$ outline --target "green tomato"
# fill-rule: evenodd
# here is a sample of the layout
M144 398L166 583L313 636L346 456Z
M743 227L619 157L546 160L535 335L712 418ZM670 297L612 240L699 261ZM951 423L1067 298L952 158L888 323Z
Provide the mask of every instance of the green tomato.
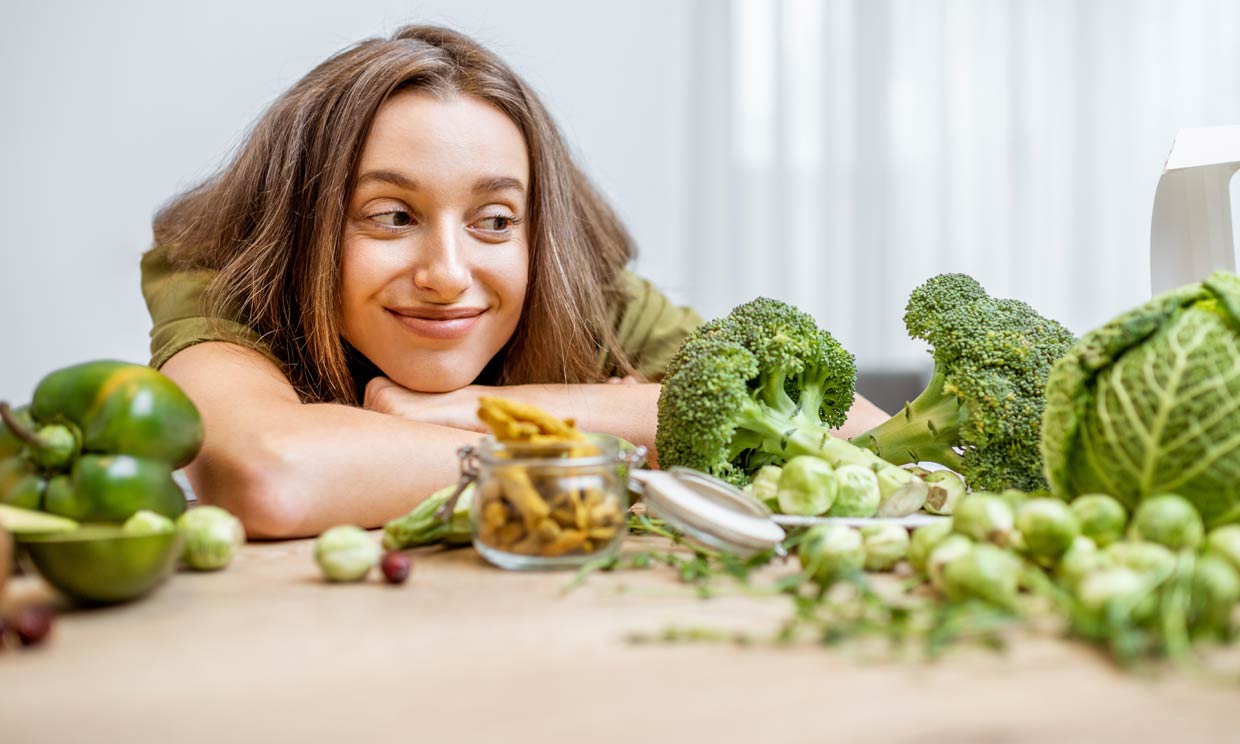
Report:
M1042 565L1051 567L1069 548L1081 530L1072 508L1060 500L1048 498L1034 498L1021 505L1014 524L1021 537L1025 553Z
M1002 547L1012 544L1014 528L1014 514L1007 501L997 495L982 493L975 493L963 499L957 506L952 518L954 531L979 542L990 542Z
M1096 545L1104 548L1122 538L1128 517L1127 510L1117 499L1105 494L1087 494L1078 497L1072 501L1071 507L1080 525L1081 534L1093 540Z
M869 571L889 571L898 562L906 557L910 544L909 534L904 527L894 524L877 524L860 527L860 532L862 536L865 556L865 569Z
M1204 526L1201 516L1189 501L1177 495L1171 494L1162 494L1149 497L1138 506L1134 515L1133 526L1136 533L1146 540L1163 545L1174 550L1185 548L1196 548L1204 539Z
M834 470L829 463L820 458L806 455L791 458L785 463L779 476L777 487L777 500L780 511L786 514L805 516L816 516L826 513L835 501L837 493L837 483Z
M1227 560L1237 572L1240 572L1240 525L1227 525L1213 530L1207 535L1205 548L1207 553L1217 555Z
M213 506L198 506L185 512L177 519L177 527L183 534L185 543L182 558L185 564L195 570L206 571L222 569L230 563L238 547L245 543L245 531L240 521L226 510Z
M974 542L962 534L951 534L939 542L930 552L926 561L926 572L931 582L936 588L943 589L944 570L949 565L970 552L974 546Z
M873 517L877 511L881 500L881 494L877 475L869 468L858 465L843 465L835 470L837 489L835 501L828 511L828 517Z
M314 557L327 581L340 582L352 582L362 580L379 561L381 554L381 546L364 530L354 525L341 525L328 529L315 540Z
M807 531L798 549L798 555L802 566L819 584L826 585L863 569L865 563L864 543L861 535L857 530L839 524L819 524Z
M170 533L176 531L176 525L172 520L161 514L148 510L140 510L127 519L122 526L122 530L125 534L134 535L144 535Z
M978 598L1002 607L1011 607L1015 604L1021 570L1021 560L1011 553L991 544L984 543L976 545L945 565L942 576L942 589L951 600Z
M915 529L912 534L907 555L910 564L920 575L927 575L927 560L931 552L935 547L952 533L952 525L951 520L941 520Z
M783 469L775 465L766 465L759 469L755 475L750 485L752 495L772 509L778 505L777 497L780 477Z

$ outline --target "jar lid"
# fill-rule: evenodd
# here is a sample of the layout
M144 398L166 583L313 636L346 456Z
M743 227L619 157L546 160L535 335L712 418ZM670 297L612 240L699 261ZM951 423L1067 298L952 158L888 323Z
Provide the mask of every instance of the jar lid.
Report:
M785 537L785 530L774 522L770 511L761 502L728 483L712 476L690 469L677 467L666 471L632 471L629 478L641 484L645 502L651 514L663 519L680 532L707 545L741 557L776 548Z

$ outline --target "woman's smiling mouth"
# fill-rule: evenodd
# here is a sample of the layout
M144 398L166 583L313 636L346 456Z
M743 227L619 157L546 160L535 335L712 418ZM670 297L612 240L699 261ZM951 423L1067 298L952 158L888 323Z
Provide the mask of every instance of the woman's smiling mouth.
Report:
M384 309L403 326L415 334L429 339L446 340L456 339L466 336L478 323L486 309L475 307L435 307L388 307Z

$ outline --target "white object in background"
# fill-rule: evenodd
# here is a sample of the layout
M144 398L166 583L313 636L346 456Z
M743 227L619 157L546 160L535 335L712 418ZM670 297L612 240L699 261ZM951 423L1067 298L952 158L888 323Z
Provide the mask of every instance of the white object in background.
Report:
M1230 182L1240 167L1240 125L1183 129L1177 133L1156 190L1151 229L1150 263L1153 294L1202 279L1215 269L1236 270L1237 260L1231 211Z

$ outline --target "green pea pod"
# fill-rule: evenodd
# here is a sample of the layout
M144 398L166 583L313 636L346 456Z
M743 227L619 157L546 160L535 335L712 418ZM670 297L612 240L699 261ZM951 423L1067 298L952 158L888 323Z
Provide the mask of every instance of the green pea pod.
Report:
M44 499L44 509L49 512L84 522L122 523L135 513L145 509L173 519L185 511L186 506L183 492L173 479L171 466L166 462L123 455L88 455L78 458L69 475L54 477L49 481Z
M0 503L27 509L36 510L42 507L47 482L38 472L37 468L26 459L18 455L12 455L0 461Z
M91 453L123 454L169 463L175 468L188 464L200 448L203 435L202 418L188 396L167 377L150 367L114 361L95 361L68 367L49 374L37 385L30 408L34 419L45 424L64 420L76 425L82 433L84 450Z

